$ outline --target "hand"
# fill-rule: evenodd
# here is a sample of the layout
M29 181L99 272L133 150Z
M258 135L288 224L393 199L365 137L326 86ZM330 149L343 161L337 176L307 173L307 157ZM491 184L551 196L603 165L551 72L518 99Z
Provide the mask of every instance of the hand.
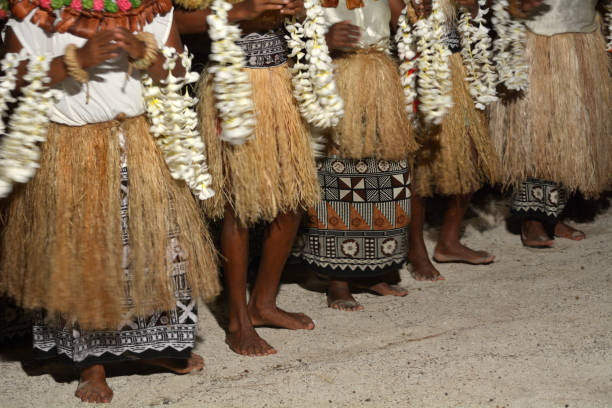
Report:
M529 17L530 13L534 11L543 4L543 0L510 0L509 3L508 12L515 17L520 18L525 18Z
M118 52L119 46L116 42L115 38L115 34L113 30L104 30L98 32L91 38L87 41L85 45L76 51L78 62L83 69L96 66L107 60L115 58L118 56Z
M305 14L305 10L303 0L291 0L285 7L281 9L280 13L286 15L294 16L301 19Z
M115 37L116 42L118 46L126 52L131 60L137 60L143 58L146 52L146 45L143 41L139 40L136 36L124 27L118 27L114 29Z
M234 5L230 12L232 16L231 20L235 21L252 20L256 18L266 11L277 11L282 9L290 3L295 3L303 1L301 0L245 0L245 1L235 4Z
M432 0L411 0L412 6L414 9L416 13L419 18L426 18L431 14L432 8ZM416 3L418 2L419 4Z
M361 36L361 31L360 27L351 24L350 21L343 21L334 24L331 26L326 35L326 41L329 49L354 48Z

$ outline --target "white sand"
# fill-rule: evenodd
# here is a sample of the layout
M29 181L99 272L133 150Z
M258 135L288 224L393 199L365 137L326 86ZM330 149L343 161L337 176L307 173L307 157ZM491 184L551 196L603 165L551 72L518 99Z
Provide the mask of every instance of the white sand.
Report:
M407 273L401 278L411 292L406 298L382 298L365 294L356 296L367 310L350 314L327 309L323 294L306 290L296 284L283 284L279 297L279 305L289 310L306 312L316 320L317 328L311 332L264 329L258 330L280 353L270 357L249 358L235 355L224 345L224 333L208 309L201 308L200 342L196 351L204 356L207 368L202 372L186 376L167 374L138 374L111 377L108 382L115 392L113 407L173 406L178 407L228 406L243 407L349 407L612 407L612 253L612 209L589 223L577 225L587 233L588 239L581 242L558 240L553 250L535 250L522 247L518 236L508 233L500 213L471 219L464 240L468 245L489 250L498 256L492 266L445 265L439 266L447 281L432 283L415 282ZM76 381L58 382L48 374L28 375L19 361L0 362L0 407L86 407L73 397Z

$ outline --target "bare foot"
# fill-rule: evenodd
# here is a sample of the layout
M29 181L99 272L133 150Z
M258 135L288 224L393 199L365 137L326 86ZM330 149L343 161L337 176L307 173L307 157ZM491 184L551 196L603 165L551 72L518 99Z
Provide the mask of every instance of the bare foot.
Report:
M420 281L433 281L446 280L433 265L430 260L426 252L423 255L414 251L409 251L409 260L411 267L411 274L415 280Z
M248 306L249 316L254 327L275 327L293 330L310 330L314 329L314 322L306 315L302 313L295 313L287 312L279 308L275 305L269 306L257 306L250 303Z
M107 384L105 374L105 370L103 365L94 365L81 370L79 384L75 393L75 396L79 398L84 402L97 403L110 403L113 397L113 392Z
M176 374L186 374L195 371L201 371L204 366L204 361L202 357L192 352L188 359L182 359L164 358L148 360L143 361L144 363L164 368Z
M474 265L479 265L488 264L494 261L496 257L484 251L473 250L465 246L458 241L454 243L448 244L438 243L434 251L433 259L437 262L442 263L466 263Z
M277 351L258 335L253 326L234 331L228 331L226 338L226 342L232 351L236 352L238 354L249 356L264 356L277 353Z
M549 236L545 229L543 224L539 221L533 220L526 220L522 223L521 230L521 239L524 246L535 248L548 248L552 246L554 241Z
M564 238L576 241L584 240L586 236L584 232L576 229L562 222L559 222L555 225L554 234L557 237Z
M400 286L396 285L392 285L386 282L379 282L375 284L371 285L364 284L356 282L351 282L351 286L361 289L370 291L375 293L381 296L392 296L403 297L408 294L408 290Z
M361 311L364 309L362 305L357 302L351 294L349 285L347 281L330 280L327 295L327 299L328 307L338 310L345 311Z

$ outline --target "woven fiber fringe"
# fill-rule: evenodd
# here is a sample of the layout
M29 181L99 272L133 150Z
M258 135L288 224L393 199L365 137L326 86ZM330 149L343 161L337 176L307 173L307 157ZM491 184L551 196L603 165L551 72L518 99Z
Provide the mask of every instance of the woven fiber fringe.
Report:
M496 173L498 159L491 145L484 113L476 109L465 79L466 74L461 55L457 52L450 57L451 73L453 85L452 94L454 105L444 119L441 125L422 132L417 137L417 141L421 143L422 147L417 154L413 182L413 191L422 196L430 196L435 193L444 195L467 194L477 191L486 183L494 184L497 180Z
M291 77L286 65L263 69L247 69L252 87L257 124L254 137L242 145L235 146L220 140L215 109L213 107L215 102L211 75L203 75L199 86L201 129L209 159L209 168L217 195L204 203L205 212L212 218L222 218L227 204L232 206L240 222L244 225L252 225L259 221L273 221L279 214L307 208L320 200L319 186L308 127L302 118L292 92Z
M344 54L334 59L337 69L336 81L340 95L345 103L343 120L332 131L332 145L329 150L329 154L337 154L344 158L359 159L371 157L387 160L399 160L408 158L417 150L418 146L415 141L413 127L405 110L405 101L397 64L386 53L371 49L366 51Z
M147 119L140 117L120 123L116 121L79 127L51 124L47 142L41 146L41 166L36 175L28 184L18 188L10 199L5 211L0 264L0 288L25 308L44 308L50 314L60 313L69 321L77 321L81 327L88 329L116 328L124 319L135 315L142 316L161 310L173 310L176 306L172 276L168 273L172 260L166 256L171 234L176 237L189 262L188 280L195 296L211 297L219 291L216 261L217 256L195 202L187 187L171 178L161 154L149 132ZM124 247L121 237L120 130L124 134L128 161L129 187L129 274L125 274L122 263Z
M571 33L548 37L528 33L527 52L530 85L524 95L515 95L493 105L491 109L490 127L494 145L501 158L501 174L503 183L511 188L529 177L539 178L558 182L571 191L580 190L588 197L596 196L612 183L612 87L610 65L604 41L600 31L587 34Z

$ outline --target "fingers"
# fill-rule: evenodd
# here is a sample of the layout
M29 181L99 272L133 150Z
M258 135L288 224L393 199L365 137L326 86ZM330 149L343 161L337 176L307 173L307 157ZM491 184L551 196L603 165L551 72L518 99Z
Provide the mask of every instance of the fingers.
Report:
M357 26L351 24L350 21L344 21L335 24L332 28L332 39L335 48L349 48L354 46L359 40L361 36L361 29Z

